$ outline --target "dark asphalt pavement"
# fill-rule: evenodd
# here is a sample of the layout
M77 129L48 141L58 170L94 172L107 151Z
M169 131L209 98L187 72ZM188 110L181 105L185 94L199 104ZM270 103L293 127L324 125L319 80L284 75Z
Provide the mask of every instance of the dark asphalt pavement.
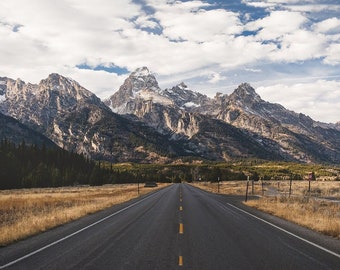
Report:
M186 184L176 184L138 199L89 216L4 248L0 248L0 269L145 269L238 269L340 269L340 241L329 237L324 236L242 205L239 198L232 196L225 196L208 193Z

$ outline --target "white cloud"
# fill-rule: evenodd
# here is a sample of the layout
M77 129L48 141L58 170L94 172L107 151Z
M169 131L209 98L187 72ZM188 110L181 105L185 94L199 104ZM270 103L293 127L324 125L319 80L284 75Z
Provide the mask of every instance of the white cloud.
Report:
M242 0L242 3L245 3L246 5L258 8L269 8L275 6L275 4L266 2L264 1L256 1Z
M86 86L87 89L96 89L96 94L100 99L105 99L112 95L123 83L126 78L125 74L119 76L113 73L109 73L104 71L94 71L90 70L72 69L68 70L66 67L65 69L59 71L59 73L64 75L70 77L78 82L82 81L82 86Z
M175 17L172 8L168 10L157 12L154 16L159 20L163 27L163 34L171 40L187 40L195 42L202 42L211 41L222 38L226 36L236 34L243 30L237 14L223 10L199 10L196 12L187 12L179 11Z
M253 68L244 68L245 71L253 72L254 73L259 73L263 71L261 69Z
M288 62L293 62L306 60L315 58L319 58L323 56L325 52L324 51L327 45L326 38L322 35L304 30L297 30L293 32L282 37L281 44L281 48L274 53L270 57L274 60L278 60Z
M284 35L289 34L295 31L300 29L303 23L306 22L306 18L301 14L297 12L283 11L272 11L270 15L264 18L256 20L257 21L249 22L246 26L246 28L251 31L259 31L256 37L262 40L275 40L279 39Z
M340 43L336 44L331 44L327 49L327 55L324 60L324 63L331 65L339 65L340 63Z
M333 17L334 18L330 18L317 23L313 25L313 27L316 32L325 33L335 34L336 33L340 33L340 19Z
M319 80L311 83L287 85L279 84L262 87L258 87L256 90L264 100L271 102L278 103L284 106L288 109L292 110L298 113L303 113L318 121L327 122L332 122L334 123L340 121L340 81L331 81Z
M338 4L322 4L310 3L312 4L298 5L300 4L290 5L285 6L285 8L292 11L308 13L323 12L330 12L328 11L336 12L340 11L340 5Z
M142 28L146 28L155 29L160 27L158 23L151 19L154 19L150 16L139 16L136 20L135 22L138 27Z
M279 66L284 70L275 70L271 73L274 79L293 76L287 65L299 62L299 69L295 68L294 72L309 75L313 75L332 68L331 74L335 75L340 63L340 47L339 19L336 15L328 16L323 14L322 21L312 20L314 8L320 12L321 8L317 1L283 1L279 0L257 1L242 1L250 5L257 5L264 3L267 13L263 13L264 17L251 21L252 15L249 10L232 11L218 7L218 1L212 5L205 1L147 0L140 1L124 0L107 0L93 1L71 0L2 0L0 4L0 76L17 77L34 83L54 72L58 72L65 76L73 77L81 84L101 97L109 96L118 88L124 77L103 71L80 70L77 66L84 64L90 67L115 65L131 71L142 66L147 66L158 76L160 85L165 84L169 86L188 80L201 89L220 87L228 79L232 80L231 84L239 83L231 73L236 70L246 75L237 77L258 81L269 79L265 70ZM310 68L308 61L318 60L316 73L309 74ZM331 10L331 6L322 5L322 10ZM249 35L244 35L244 30L255 31ZM263 70L263 72L252 72L255 70ZM282 63L287 64L286 70ZM247 22L242 21L246 16Z
M221 81L223 81L227 79L227 77L222 75L219 73L213 72L215 73L211 73L209 76L209 80L208 81L209 83L213 83L213 84L217 83Z

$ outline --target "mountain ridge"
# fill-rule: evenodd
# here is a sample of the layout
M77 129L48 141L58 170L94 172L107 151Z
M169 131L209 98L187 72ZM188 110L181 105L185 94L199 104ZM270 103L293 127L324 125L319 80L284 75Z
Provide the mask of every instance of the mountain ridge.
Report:
M307 116L287 110L282 105L265 102L248 83L241 84L231 95L218 94L211 98L190 89L183 82L171 88L162 90L155 77L145 66L131 73L118 90L109 98L103 101L73 80L53 73L36 85L0 76L0 111L39 131L58 145L68 150L84 154L95 159L103 159L115 162L169 162L190 155L193 159L228 160L236 158L254 158L310 162L319 162L340 163L340 132L335 125L317 122Z
M119 114L134 114L142 121L151 126L156 127L165 134L171 133L175 136L191 138L199 132L197 115L205 115L217 120L221 120L226 123L243 130L253 137L262 137L257 140L262 141L270 140L275 141L276 147L281 148L272 150L304 162L313 162L313 160L327 160L327 153L332 156L337 156L340 150L338 137L327 130L335 129L336 134L339 130L334 125L322 124L313 120L308 116L288 110L281 105L264 101L248 83L241 84L229 95L217 94L213 99L191 90L183 83L172 88L159 91L158 83L154 85L143 85L143 91L157 89L157 95L162 95L172 100L172 103L165 104L156 100L136 99L120 100L120 108L124 107L135 108L131 110L120 110ZM143 75L136 78L132 72L127 80L128 82L141 81L155 81L154 76L144 67ZM127 88L124 83L120 89L108 99L114 101L117 95L122 95L122 91ZM309 152L308 147L316 148ZM136 93L142 89L135 88ZM271 143L263 147L271 147ZM110 107L115 110L112 102ZM190 106L183 106L191 102Z

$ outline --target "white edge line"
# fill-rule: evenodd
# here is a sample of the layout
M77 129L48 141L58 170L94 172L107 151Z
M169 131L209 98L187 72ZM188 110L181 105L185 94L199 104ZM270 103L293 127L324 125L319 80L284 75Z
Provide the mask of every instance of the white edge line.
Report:
M244 210L229 203L226 203L230 206L237 209L242 212L247 214L269 225L286 233L294 237L307 243L324 251L330 254L339 258L340 258L340 254L338 254L317 244L305 239L282 228L267 221L252 214Z
M5 268L13 265L40 252L63 241L86 230L110 218L138 204L139 204L145 200L156 195L156 193L155 193L146 197L141 200L134 203L122 209L91 224L73 233L42 247L17 259L8 263L4 265L0 266L0 270Z

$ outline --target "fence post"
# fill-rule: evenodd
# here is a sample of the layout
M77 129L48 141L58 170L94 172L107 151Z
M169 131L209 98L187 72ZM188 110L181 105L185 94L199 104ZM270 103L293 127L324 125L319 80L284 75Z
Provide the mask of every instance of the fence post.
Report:
M249 180L249 176L248 176L246 189L246 193L245 202L247 202L248 196Z
M292 183L293 177L291 173L290 177L290 181L289 192L289 196L290 198L291 194Z

